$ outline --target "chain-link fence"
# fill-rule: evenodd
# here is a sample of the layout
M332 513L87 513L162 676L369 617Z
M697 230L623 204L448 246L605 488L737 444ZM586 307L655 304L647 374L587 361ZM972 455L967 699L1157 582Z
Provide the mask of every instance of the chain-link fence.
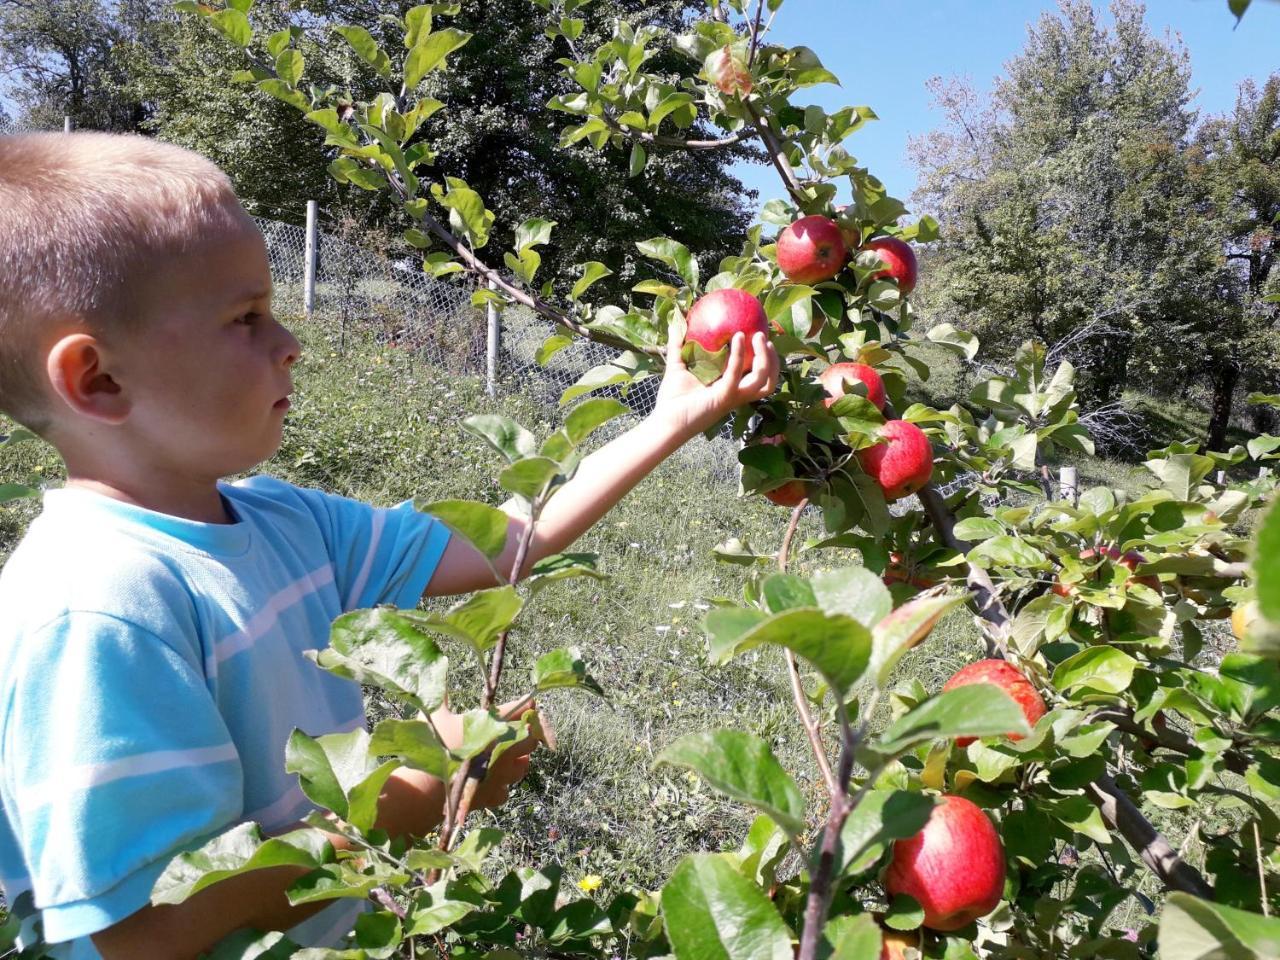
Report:
M483 310L470 304L474 286L457 276L439 281L424 273L417 259L388 257L325 231L317 231L314 316L338 327L339 337L356 328L384 342L420 353L424 359L452 371L486 375L490 330ZM554 330L552 324L532 311L518 306L503 310L496 329L496 384L552 405L585 371L615 355L611 349L581 339L556 353L545 366L536 360L537 351ZM278 312L303 313L305 276L305 229L258 217L270 256ZM659 380L652 378L633 385L625 398L638 414L647 413L654 403Z

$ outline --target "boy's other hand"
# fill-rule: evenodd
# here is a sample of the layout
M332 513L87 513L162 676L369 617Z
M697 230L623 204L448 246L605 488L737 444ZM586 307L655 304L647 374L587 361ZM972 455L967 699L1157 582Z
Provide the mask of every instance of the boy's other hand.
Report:
M776 351L763 333L754 333L752 342L753 360L750 369L744 369L745 335L737 332L731 340L729 357L723 375L710 385L703 385L688 369L681 357L682 342L670 339L667 346L665 375L658 393L653 416L663 419L672 427L691 436L705 430L736 408L771 395L777 387L780 364Z

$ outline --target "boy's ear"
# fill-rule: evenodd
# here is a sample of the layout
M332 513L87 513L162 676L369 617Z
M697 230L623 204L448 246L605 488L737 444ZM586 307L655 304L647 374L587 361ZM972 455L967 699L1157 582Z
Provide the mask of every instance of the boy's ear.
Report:
M76 414L111 425L118 425L125 420L129 412L130 404L120 387L104 367L105 357L102 343L93 336L83 333L67 334L53 345L47 357L47 374L54 393Z

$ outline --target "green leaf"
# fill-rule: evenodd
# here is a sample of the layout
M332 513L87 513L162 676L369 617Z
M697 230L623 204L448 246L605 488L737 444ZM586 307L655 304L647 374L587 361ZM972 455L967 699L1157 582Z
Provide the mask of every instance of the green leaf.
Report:
M1021 709L1011 697L997 686L983 683L964 686L943 692L925 701L889 726L876 746L877 750L888 755L900 754L915 745L935 738L980 737L1013 734L1027 735L1030 731Z
M632 146L629 159L629 168L628 177L633 178L641 174L644 170L647 160L647 154L643 146L639 142L635 142Z
M295 728L286 746L286 772L297 774L303 793L311 800L336 814L362 832L372 829L377 811L377 800L384 782L399 764L395 761L379 764L369 750L370 734L362 729L312 738Z
M491 560L497 558L506 547L510 517L505 513L493 507L473 501L451 500L435 502L424 505L415 503L416 508L437 518L454 533L464 538Z
M433 727L424 720L403 720L389 718L381 721L374 727L369 745L370 753L379 756L394 756L406 765L426 772L446 782L453 772L447 749L436 734Z
M522 458L536 454L537 442L533 435L510 418L499 415L487 414L468 417L463 423L463 429L469 433L486 441L495 450L507 458L508 462L514 462Z
M522 251L528 248L549 243L553 229L557 224L556 222L540 218L531 218L526 220L517 227L515 235L515 247L517 251Z
M434 641L409 617L389 608L353 611L338 618L331 627L329 648L317 651L305 651L306 655L321 667L336 675L379 688L393 697L410 703L417 709L429 713L443 702L446 690L448 661Z
M965 602L965 594L950 594L939 596L924 596L908 602L883 618L872 629L872 643L871 672L876 684L882 687L886 684L892 671L903 655L926 637L943 614Z
M747 804L770 817L797 841L805 829L806 802L796 783L779 762L765 741L742 731L727 729L713 732L702 732L684 736L663 750L655 760L655 764L668 764L691 769L717 791Z
M431 936L452 925L477 909L477 905L461 901L445 900L431 903L428 907L419 907L414 909L405 932L407 936Z
M334 30L344 37L353 50L381 76L385 78L390 77L390 61L386 54L379 46L368 30L357 26L334 26Z
M615 418L631 413L631 407L613 398L600 397L587 400L573 408L565 417L564 429L574 447L580 444L596 429Z
M978 542L1006 534L1006 528L997 520L986 517L970 517L957 522L954 529L955 536L963 541Z
M518 736L522 737L527 729L527 724L507 722L500 719L494 711L477 709L465 712L462 716L462 741L451 752L456 761L464 761L474 757L496 745L514 743ZM455 851L455 855L460 855L460 851Z
M957 330L951 323L942 323L930 328L926 335L930 341L944 345L970 360L974 360L979 348L979 342L973 334Z
M738 873L725 858L712 854L694 854L683 859L662 889L661 900L664 925L676 960L793 960L791 933L772 903L758 886Z
M670 238L660 237L637 243L637 248L642 255L662 262L673 268L689 288L697 289L699 274L697 261L686 246Z
M370 876L360 872L347 863L337 863L324 866L295 880L285 891L290 904L294 905L346 898L367 900L373 888L384 884L409 882L409 876L404 873L378 876Z
M578 553L574 554L557 554L545 558L534 565L525 581L531 592L535 594L549 584L562 580L575 578L588 577L598 580L609 579L606 575L599 573L596 567L597 556L593 554Z
M244 13L233 8L227 8L211 14L208 19L214 27L238 47L247 48L252 40L252 27Z
M780 613L786 610L801 607L816 607L817 603L813 588L809 581L795 575L779 573L770 575L761 586L761 595L770 613Z
M1031 570L1048 568L1050 564L1046 556L1038 549L1011 535L999 535L986 540L971 550L968 555L968 561L983 568L995 565L1013 567Z
M451 27L431 33L422 39L410 50L405 60L404 81L408 90L413 90L429 72L443 65L446 57L451 53L467 43L472 35Z
M276 57L275 64L276 71L280 78L291 85L296 86L303 74L305 63L303 55L295 49L285 49Z
M489 233L496 215L486 208L481 196L463 181L454 177L445 177L449 188L447 194L439 184L433 184L431 191L437 202L449 210L450 224L459 232L465 232L476 248L485 247L489 238Z
M499 482L503 489L532 501L547 492L549 486L561 472L561 465L555 460L547 457L531 456L514 462L499 473Z
M1200 899L1186 893L1174 892L1168 895L1161 915L1158 939L1158 960L1263 960L1280 956L1280 919L1270 918Z
M892 598L880 577L863 567L850 567L828 571L821 571L812 577L812 586L818 607L828 614L844 614L853 618L867 628L871 628L892 610Z
M444 621L465 633L474 649L482 653L492 648L500 634L508 629L523 607L524 602L513 585L505 585L475 592L450 609L445 616Z
M933 796L912 791L876 789L866 792L847 819L840 835L840 844L837 853L841 876L846 873L854 875L864 872L877 862L891 843L897 840L912 836L924 828L937 801Z
M844 614L828 615L819 610L799 608L761 620L736 636L737 629L750 623L750 618L740 615L753 611L712 610L705 621L711 634L709 654L713 662L722 663L745 651L764 644L786 647L808 662L820 672L832 688L843 693L863 675L870 658L871 632L855 619Z
M1128 689L1138 663L1134 658L1115 648L1103 646L1088 648L1062 662L1054 671L1052 679L1055 688L1067 692L1079 687L1085 687L1092 691L1110 694L1119 694Z
M578 301L584 292L597 281L614 273L604 264L597 261L591 261L580 265L583 271L582 277L574 284L570 295L572 300Z
M586 673L586 667L579 648L571 647L552 651L538 658L533 668L532 679L536 691L541 692L554 689L571 688L582 689L601 697L605 695L603 690L597 682Z
M871 915L865 913L849 916L839 916L829 921L822 932L825 945L819 945L819 955L828 960L881 960L883 946L881 930ZM824 946L829 948L829 956L824 950Z
M271 78L257 82L257 88L305 113L311 111L311 105L306 96L281 79ZM363 186L357 178L362 178L366 174L378 178L378 186L381 186L380 174L371 170L367 171L357 170L349 174L349 179Z
M283 866L315 868L333 859L333 849L319 832L309 829L295 831L264 840L259 825L251 822L243 822L220 834L197 850L182 854L171 860L153 886L150 901L155 904L180 904L199 891L220 881L255 870Z
M1272 503L1259 525L1255 540L1252 564L1255 577L1258 609L1261 616L1273 624L1280 624L1280 499Z
M539 347L535 355L535 362L542 366L546 366L553 355L573 343L573 338L566 335L556 334L547 338Z
M911 896L899 893L894 895L884 918L885 925L892 929L904 931L918 929L924 921L925 913L923 907Z

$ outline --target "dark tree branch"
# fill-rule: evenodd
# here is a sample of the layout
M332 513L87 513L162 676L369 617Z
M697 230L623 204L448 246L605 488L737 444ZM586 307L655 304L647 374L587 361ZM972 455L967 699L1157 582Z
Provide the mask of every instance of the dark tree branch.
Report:
M1213 891L1198 871L1183 860L1178 853L1142 814L1129 798L1120 790L1111 776L1106 775L1085 786L1086 793L1099 809L1108 828L1120 834L1167 889L1181 891L1206 899L1212 899Z

